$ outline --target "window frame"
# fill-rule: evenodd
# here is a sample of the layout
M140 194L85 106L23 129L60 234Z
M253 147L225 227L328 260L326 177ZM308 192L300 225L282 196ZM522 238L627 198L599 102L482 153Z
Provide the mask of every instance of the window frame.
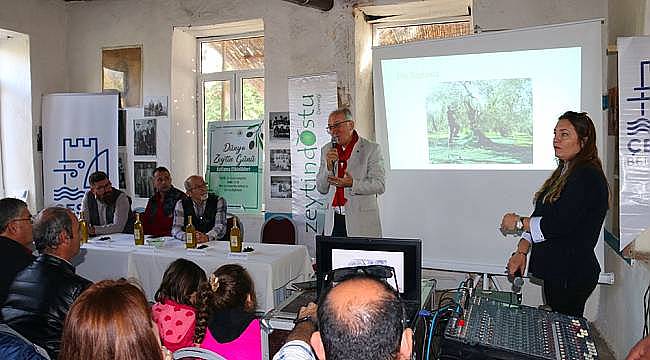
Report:
M402 27L424 25L431 25L453 23L468 22L470 29L470 35L475 33L472 15L460 16L444 18L426 19L407 21L389 21L373 23L372 26L372 46L391 46L378 44L378 34L381 29L398 27ZM445 39L447 38L433 38L428 40L436 40ZM425 40L418 40L421 41L427 41Z
M204 94L204 83L211 81L230 81L231 87L230 96L230 117L222 121L243 120L249 120L242 118L243 114L243 79L254 78L263 78L266 85L265 72L265 68L260 69L232 70L210 73L202 73L202 44L216 41L235 40L258 37L264 38L265 36L263 31L245 33L220 36L201 37L197 38L196 60L197 97L196 101L197 111L197 127L198 135L197 147L199 167L199 171L204 171L206 165L207 147L204 152L206 131L204 116L205 107ZM265 93L264 107L266 110L266 95Z

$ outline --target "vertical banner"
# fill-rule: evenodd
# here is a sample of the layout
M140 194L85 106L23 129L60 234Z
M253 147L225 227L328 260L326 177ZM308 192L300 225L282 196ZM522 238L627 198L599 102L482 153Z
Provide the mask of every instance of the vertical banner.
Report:
M118 171L118 94L81 94L69 93L67 94L52 94L43 96L42 107L43 149L43 170L44 202L45 206L59 205L69 208L76 212L80 211L82 198L90 188L88 177L95 171L105 171L115 187L119 184Z
M262 164L263 147L262 134L262 121L228 121L226 122L209 122L208 127L208 151L209 157L207 167L206 180L211 191L225 198L229 211L240 212L261 212L262 186L263 169Z
M329 141L330 137L326 130L327 122L329 113L337 109L337 79L335 73L289 78L289 97L292 191L292 215L297 227L297 243L306 245L311 255L315 257L315 235L323 233L325 214L324 209L326 196L319 193L316 188L316 178L320 163L320 148Z
M628 37L618 39L619 117L620 212L620 251L640 236L647 237L650 226L650 166L649 162L650 142L650 37Z

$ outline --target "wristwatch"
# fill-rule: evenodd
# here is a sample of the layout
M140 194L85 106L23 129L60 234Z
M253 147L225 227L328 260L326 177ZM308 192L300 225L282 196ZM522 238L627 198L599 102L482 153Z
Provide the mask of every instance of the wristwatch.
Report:
M516 223L516 230L518 231L522 231L524 230L524 226L523 219L522 217L519 217Z
M298 318L293 321L294 325L296 325L300 323L308 321L315 325L315 323L311 315L310 315L299 318Z

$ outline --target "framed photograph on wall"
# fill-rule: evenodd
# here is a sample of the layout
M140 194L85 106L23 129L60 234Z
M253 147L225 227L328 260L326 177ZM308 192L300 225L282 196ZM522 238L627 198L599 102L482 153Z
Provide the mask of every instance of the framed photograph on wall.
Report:
M289 149L270 149L270 172L291 172L291 158Z
M134 161L134 184L135 190L134 192L137 197L144 198L148 198L154 195L153 181L152 183L154 169L157 167L157 163L154 161Z
M292 198L291 183L291 176L271 176L270 181L271 179L271 198Z
M134 131L133 133L134 155L139 156L156 156L156 118L146 118L144 119L134 119Z
M288 140L290 137L290 129L289 112L269 112L269 133L271 139L277 139Z
M126 46L128 47L102 48L102 91L111 90L116 90L121 94L120 99L120 108L133 107L140 107L142 104L142 46Z
M157 116L168 116L168 96L145 96L144 109L144 117Z

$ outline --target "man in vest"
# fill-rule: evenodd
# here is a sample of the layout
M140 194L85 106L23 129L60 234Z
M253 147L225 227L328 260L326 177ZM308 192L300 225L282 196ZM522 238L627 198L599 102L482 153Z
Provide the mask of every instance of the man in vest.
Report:
M85 194L82 204L82 210L84 213L84 218L89 225L89 235L98 235L118 233L133 233L134 216L131 210L131 200L129 196L117 189L113 188L107 174L101 171L98 171L90 175L89 180L91 186L91 190Z
M180 240L185 241L185 227L188 223L188 217L192 217L192 223L196 230L197 243L202 243L221 239L226 233L227 224L226 219L226 213L227 205L225 199L216 195L209 194L207 184L201 176L193 175L185 179L184 186L186 190L187 198L179 200L176 205L174 211L174 217L172 229L172 236Z
M170 236L172 227L175 206L178 200L185 198L185 194L180 190L173 186L171 176L168 169L162 166L157 168L153 172L153 182L155 193L148 201L144 214L141 217L145 234L156 236Z

